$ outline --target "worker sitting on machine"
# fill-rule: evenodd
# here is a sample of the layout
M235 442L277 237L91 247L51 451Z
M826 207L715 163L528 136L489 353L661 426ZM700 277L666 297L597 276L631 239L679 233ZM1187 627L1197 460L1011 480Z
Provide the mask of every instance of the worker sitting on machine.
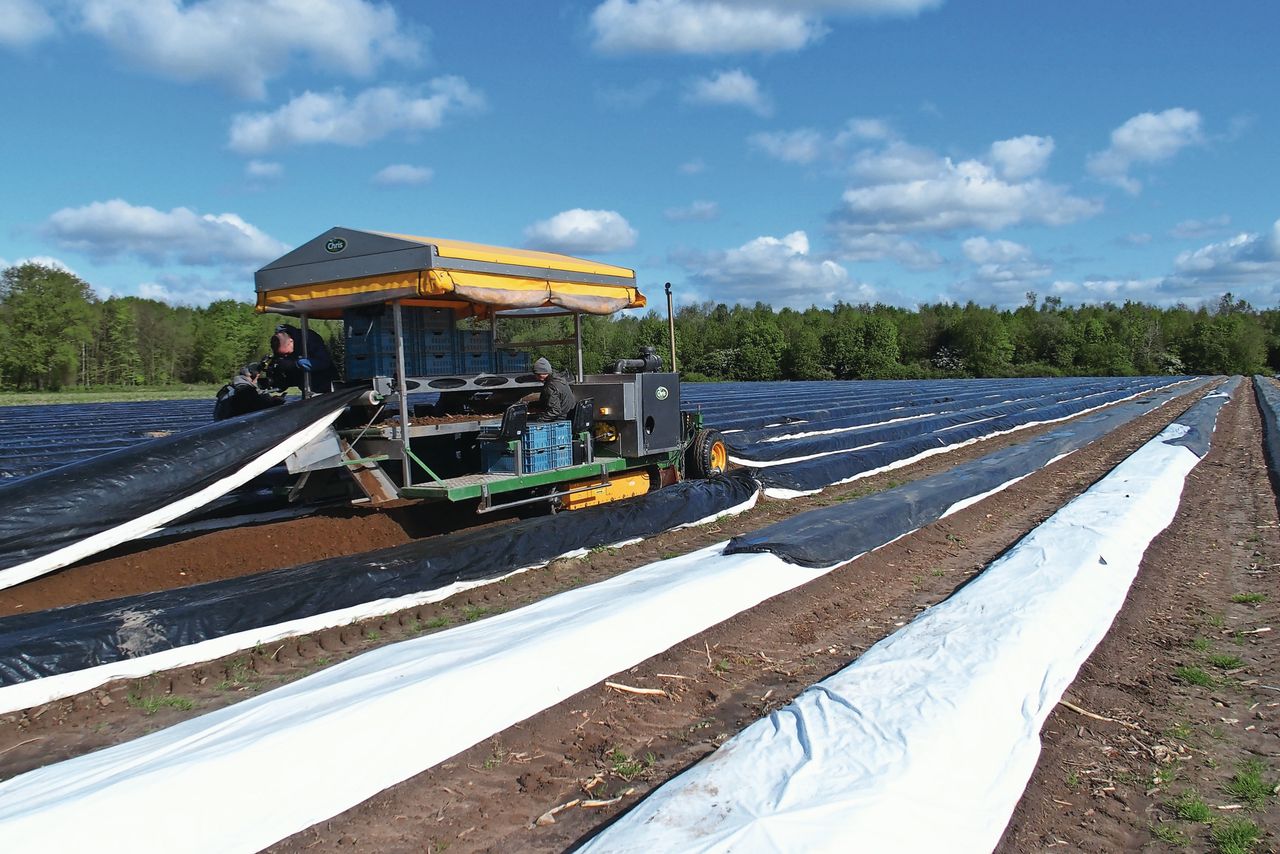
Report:
M309 388L314 393L324 393L332 391L336 375L333 363L323 339L313 330L308 329L306 339L306 357L302 356L302 330L288 324L280 324L270 341L272 355L266 359L265 378L266 387L283 391L291 387L303 388L304 374L310 373Z
M260 389L257 384L261 369L257 362L243 366L232 381L220 389L217 395L214 410L214 420L218 421L283 404L283 397L273 395Z
M555 372L547 359L540 357L534 362L533 372L543 384L543 388L530 408L530 412L535 421L561 421L570 419L576 402L574 394L567 379L562 375Z

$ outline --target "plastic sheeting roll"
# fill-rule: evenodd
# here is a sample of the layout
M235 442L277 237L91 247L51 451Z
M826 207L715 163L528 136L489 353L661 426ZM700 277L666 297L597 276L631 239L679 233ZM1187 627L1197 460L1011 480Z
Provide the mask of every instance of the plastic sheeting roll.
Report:
M34 578L121 543L145 535L235 489L275 465L327 429L358 391L325 395L126 448L19 480L0 484L0 589Z

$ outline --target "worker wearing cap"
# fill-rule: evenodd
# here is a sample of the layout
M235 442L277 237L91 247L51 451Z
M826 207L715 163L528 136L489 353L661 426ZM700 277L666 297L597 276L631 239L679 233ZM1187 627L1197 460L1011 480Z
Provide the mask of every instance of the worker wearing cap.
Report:
M570 419L576 402L574 394L567 379L554 371L549 361L545 358L538 358L533 365L533 372L544 385L533 408L535 414L534 419L538 421L560 421Z
M303 330L289 324L280 324L270 341L272 353L266 373L268 387L283 390L295 386L302 389L305 372L310 374L309 386L312 393L323 393L331 391L336 377L336 372L328 350L321 336L313 329L308 329L306 337L306 357L302 355Z

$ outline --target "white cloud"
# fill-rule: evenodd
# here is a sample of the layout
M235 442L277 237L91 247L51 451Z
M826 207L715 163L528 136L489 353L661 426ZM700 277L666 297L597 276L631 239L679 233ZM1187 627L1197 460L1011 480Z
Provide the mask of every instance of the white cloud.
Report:
M246 175L251 178L268 179L274 179L280 177L283 173L283 165L277 162L264 161L255 159L247 162L245 168Z
M695 201L689 205L684 207L667 208L664 212L664 217L668 220L676 222L683 221L709 221L717 219L720 214L719 204L712 201Z
M937 253L899 235L872 233L849 234L836 227L834 231L837 241L836 253L841 260L857 262L892 260L906 268L919 271L939 269L945 260Z
M836 144L842 146L852 141L866 141L887 140L893 136L893 131L889 124L883 120L874 118L855 118L849 120L844 128L835 138Z
M221 282L212 283L200 277L182 277L171 275L163 275L157 281L139 283L136 289L138 297L159 301L175 306L205 306L213 302L228 299L242 301L247 301L252 298L252 292L243 287L231 287Z
M1225 241L1209 244L1199 249L1180 253L1174 261L1174 278L1183 282L1194 283L1198 286L1220 288L1268 285L1280 291L1280 220L1276 220L1269 233L1241 233Z
M739 69L716 72L713 76L691 80L685 95L685 102L696 104L742 106L762 116L768 116L773 112L772 100L761 91L757 79Z
M823 20L831 16L858 15L909 15L941 5L941 0L606 0L593 11L590 23L596 50L607 53L640 53L719 54L743 52L769 53L798 50L822 38L829 31Z
M675 259L690 272L690 280L705 297L727 303L765 301L776 307L787 306L802 308L812 304L831 305L837 300L849 302L871 302L877 299L874 288L853 281L844 267L831 260L818 260L811 257L808 237L804 231L796 231L782 237L760 236L735 249L706 253L688 253Z
M962 245L963 254L971 262L978 265L1007 265L1028 260L1031 256L1031 250L1025 246L1009 240L991 240L985 237L973 237L965 240Z
M1110 278L1098 276L1085 279L1079 282L1068 280L1056 280L1049 285L1048 292L1070 303L1092 303L1136 301L1159 306L1168 306L1185 301L1185 297L1163 291L1163 280L1159 278Z
M1232 223L1229 215L1223 214L1204 220L1197 220L1191 219L1180 222L1171 229L1170 235L1178 239L1202 239L1222 232Z
M424 184L430 181L434 174L432 168L416 166L408 164L393 164L384 168L373 176L372 181L376 184L389 187L402 186L415 186Z
M44 9L32 0L0 0L0 46L12 48L25 48L53 35L56 30L55 22Z
M1003 177L1009 180L1020 180L1041 172L1045 167L1054 149L1054 140L1050 137L1026 135L996 142L991 145L991 159Z
M900 141L892 141L880 149L868 149L860 151L854 156L852 169L855 176L868 184L877 184L928 180L937 176L942 170L939 157L932 151Z
M105 41L129 60L164 76L184 81L217 80L244 96L264 98L267 81L283 72L292 60L300 56L320 71L368 77L387 61L412 63L418 59L421 34L404 33L392 4L350 0L205 0L185 3L180 0L84 0L80 6L83 29Z
M992 166L977 160L952 161L898 143L881 152L862 154L855 164L855 174L865 182L843 193L844 207L835 214L841 228L851 234L870 233L949 232L962 229L994 230L1021 223L1063 225L1096 214L1101 208L1098 203L1071 195L1066 188L1038 179L1015 181L1002 178Z
M748 143L778 160L803 165L813 163L823 156L827 150L827 142L821 133L811 128L803 128L792 131L758 132L748 138Z
M15 267L30 263L61 270L74 275L79 275L74 269L60 259L51 256L37 255L17 259L13 263L0 257L0 271L11 267Z
M848 261L891 260L914 270L936 269L944 263L938 253L902 236L909 234L944 234L962 230L995 230L1013 225L1031 223L1059 226L1099 213L1100 203L1073 195L1067 188L1036 177L1046 168L1054 150L1054 141L1048 137L1025 135L992 143L983 157L957 161L896 137L890 125L877 118L854 118L831 137L811 128L753 134L748 144L786 163L809 164L827 158L846 167L853 184L843 192L841 208L832 214L829 230L836 240L838 257Z
M1130 168L1139 164L1153 164L1169 160L1182 149L1202 142L1201 117L1198 112L1179 108L1172 108L1157 114L1143 113L1131 118L1111 132L1111 143L1107 149L1090 155L1087 161L1087 169L1095 178L1118 186L1132 195L1141 191L1141 183L1129 175Z
M611 108L626 111L632 111L643 107L654 99L663 90L663 83L657 80L649 79L630 86L621 86L601 87L596 90L596 98L599 103Z
M871 118L855 118L848 121L842 129L830 137L816 129L806 127L788 131L778 131L755 133L747 139L750 145L781 161L806 165L827 157L836 158L847 155L849 150L870 142L891 141L894 135L890 126L882 120ZM898 143L892 143L896 147L909 150L909 146Z
M706 163L700 158L696 158L679 165L679 170L682 174L689 175L693 175L700 174L706 170Z
M371 88L350 99L339 91L324 94L306 91L273 112L246 113L233 116L229 144L235 152L253 154L289 145L329 143L350 146L360 146L397 132L431 130L439 127L450 114L484 109L484 96L459 77L447 76L434 79L427 86L428 94L422 96L418 90L391 86Z
M606 253L618 251L634 246L638 235L623 216L616 211L602 210L587 210L578 208L564 211L548 219L534 223L525 230L526 241L530 247L544 250L571 253Z
M1119 238L1119 242L1125 245L1132 246L1142 246L1150 244L1152 240L1152 235L1148 233L1130 233Z
M1037 289L1052 273L1052 269L1036 259L1029 247L1009 240L992 240L982 236L967 239L961 244L965 258L975 266L968 279L951 285L950 291L958 301L973 300L978 302L1008 305L1023 302L1026 291Z
M145 206L135 206L119 198L75 208L64 208L51 215L44 225L44 232L61 247L85 253L97 259L109 259L124 255L135 256L158 267L172 262L200 266L252 266L272 260L289 248L232 213L202 215L182 206L166 212Z
M1051 286L1055 293L1073 301L1090 302L1136 300L1159 306L1215 304L1222 294L1229 291L1257 306L1275 305L1280 299L1280 219L1267 231L1241 233L1223 241L1208 244L1198 249L1179 253L1174 260L1172 273L1164 277L1138 278L1095 276L1079 281L1058 281Z

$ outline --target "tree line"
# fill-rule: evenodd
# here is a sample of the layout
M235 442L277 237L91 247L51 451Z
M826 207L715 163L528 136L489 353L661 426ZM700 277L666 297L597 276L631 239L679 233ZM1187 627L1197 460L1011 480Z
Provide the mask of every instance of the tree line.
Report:
M1184 374L1249 374L1280 369L1280 309L1257 309L1227 293L1210 306L1160 308L1140 303L1064 306L1059 298L1027 293L1025 304L1014 310L945 303L923 305L914 310L879 304L775 310L764 302L749 306L706 303L680 307L675 319L678 365L686 379L712 381ZM15 390L120 387L225 382L241 365L265 355L268 339L280 317L255 313L251 304L224 299L198 309L134 297L98 298L84 280L65 270L29 262L0 272L0 388ZM583 323L584 367L593 373L650 345L668 359L667 318L652 311L642 316L586 317ZM570 320L504 322L503 337L516 343L571 335ZM317 322L341 365L342 335L340 322ZM565 371L574 367L572 346L537 349Z

